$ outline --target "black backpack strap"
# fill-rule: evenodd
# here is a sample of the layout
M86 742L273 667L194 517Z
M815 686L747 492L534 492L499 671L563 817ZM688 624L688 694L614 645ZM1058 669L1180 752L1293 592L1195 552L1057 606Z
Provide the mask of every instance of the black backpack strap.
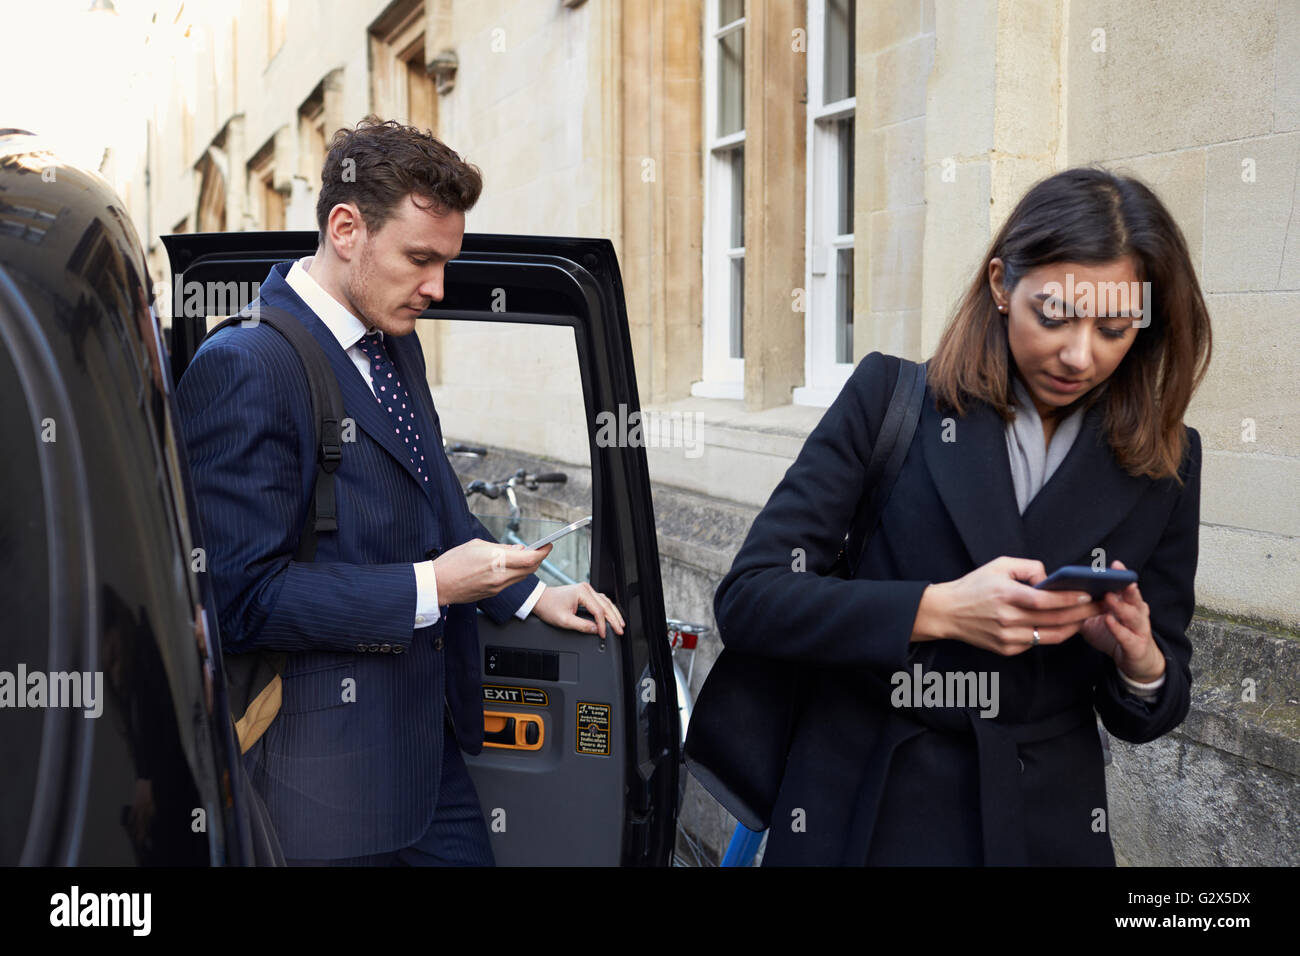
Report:
M338 531L334 474L341 460L341 427L344 409L338 382L324 350L298 319L284 310L270 307L258 300L256 304L255 321L267 323L287 340L297 354L307 377L313 417L316 423L317 475L307 522L301 533L295 560L306 562L314 560L318 534ZM288 654L283 651L262 651L254 653L223 654L222 660L235 729L244 753L261 735L279 710L278 698L269 687L285 672ZM254 315L247 310L224 320L210 331L209 336L224 328L254 319ZM248 724L252 729L241 729L241 724Z
M863 498L846 540L845 555L853 557L848 569L850 579L854 576L864 550L879 521L912 442L922 409L926 384L926 366L900 358L899 374L868 464Z
M259 299L256 321L266 323L283 336L297 352L307 377L313 414L316 421L317 475L308 521L301 534L296 560L309 562L314 559L318 534L338 530L334 474L341 460L341 425L343 418L343 401L336 377L326 355L316 340L297 318L284 311L261 304ZM240 325L251 316L245 312L227 318L211 330L210 335L230 325Z

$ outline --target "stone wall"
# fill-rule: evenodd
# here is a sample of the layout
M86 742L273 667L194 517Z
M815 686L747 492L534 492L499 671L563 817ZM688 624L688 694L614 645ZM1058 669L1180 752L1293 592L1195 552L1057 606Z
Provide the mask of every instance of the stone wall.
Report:
M1066 132L1070 164L1096 162L1143 177L1167 203L1186 235L1215 329L1214 360L1186 420L1201 431L1204 444L1201 557L1196 590L1205 604L1226 612L1300 624L1300 323L1300 219L1294 213L1300 175L1300 4L1255 0L1222 5L1178 0L1143 7L1116 0L1073 0L1070 9Z

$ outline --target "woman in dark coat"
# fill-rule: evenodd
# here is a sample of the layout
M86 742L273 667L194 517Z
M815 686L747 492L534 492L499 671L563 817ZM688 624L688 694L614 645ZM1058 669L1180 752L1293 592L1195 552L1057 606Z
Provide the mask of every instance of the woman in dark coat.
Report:
M1208 365L1211 339L1208 316L1181 232L1153 192L1137 181L1090 168L1054 174L1029 191L997 234L927 367L928 383L920 421L896 484L851 581L828 575L862 494L867 462L899 371L899 359L873 352L862 361L762 510L714 599L720 637L728 648L807 665L764 861L769 864L1113 865L1102 754L1094 710L1111 735L1139 744L1176 728L1188 712L1190 688L1188 625L1193 614L1199 519L1200 439L1181 419ZM1038 591L1031 586L1064 565L1133 569L1139 582L1097 601L1082 592ZM930 671L942 674L949 697L925 699L910 687ZM953 699L958 686L985 691L980 701Z

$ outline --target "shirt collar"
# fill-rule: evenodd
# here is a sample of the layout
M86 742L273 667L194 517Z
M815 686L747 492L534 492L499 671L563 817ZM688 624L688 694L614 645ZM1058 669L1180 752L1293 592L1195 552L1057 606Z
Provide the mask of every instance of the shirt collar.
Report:
M309 270L314 257L308 256L294 262L284 280L331 332L345 351L356 345L369 330L365 324L329 293L310 275ZM375 330L383 341L383 332Z

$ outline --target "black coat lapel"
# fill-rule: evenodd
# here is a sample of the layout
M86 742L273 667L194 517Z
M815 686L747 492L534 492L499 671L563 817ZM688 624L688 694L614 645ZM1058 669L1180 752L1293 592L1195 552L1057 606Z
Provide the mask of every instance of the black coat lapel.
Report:
M935 411L933 392L928 389L919 427L925 459L930 475L976 567L1003 555L1026 558L1030 552L1015 498L1005 439L1004 424L992 407L981 401L969 407L964 417L958 417L947 409L942 415Z
M935 412L932 395L929 391L920 424L926 464L941 497L976 568L1002 555L1040 559L1049 573L1068 563L1092 563L1092 551L1132 509L1151 481L1126 474L1116 461L1104 436L1104 402L1088 408L1075 441L1065 459L1021 515L1016 502L1005 436L1005 424L989 404L977 401L963 417ZM1105 555L1107 567L1114 556Z
M1066 564L1091 564L1093 557L1091 553L1134 507L1139 497L1152 484L1149 478L1131 476L1117 464L1104 432L1104 401L1100 401L1087 410L1074 444L1056 471L1029 504L1023 516L1026 538L1049 573ZM1105 555L1106 568L1115 556Z

